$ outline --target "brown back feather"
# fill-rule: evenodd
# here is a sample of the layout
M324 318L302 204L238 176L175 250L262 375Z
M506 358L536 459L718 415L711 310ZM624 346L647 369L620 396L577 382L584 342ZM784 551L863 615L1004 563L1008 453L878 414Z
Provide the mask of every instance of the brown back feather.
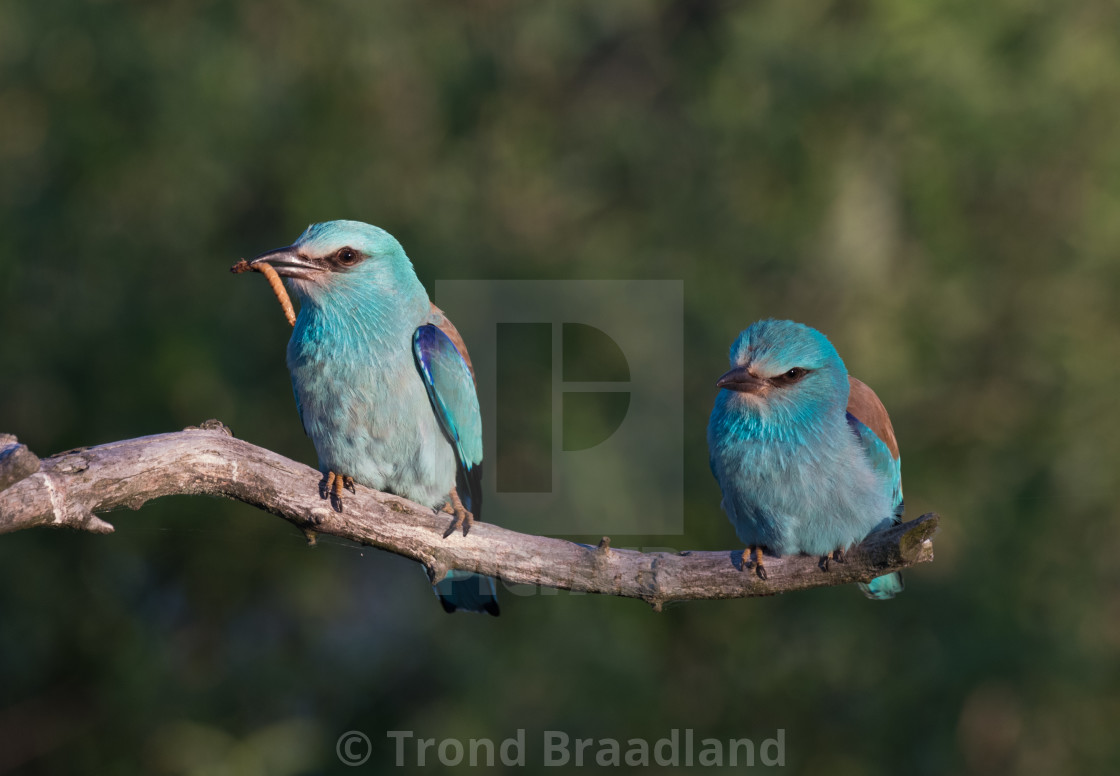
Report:
M433 303L430 303L430 312L433 318L433 322L453 343L466 363L471 373L473 379L477 382L470 357L464 342L461 336L456 328L446 316L444 312Z
M849 375L850 391L847 412L867 426L889 449L893 458L897 460L900 454L896 438L886 409L872 389L861 381Z

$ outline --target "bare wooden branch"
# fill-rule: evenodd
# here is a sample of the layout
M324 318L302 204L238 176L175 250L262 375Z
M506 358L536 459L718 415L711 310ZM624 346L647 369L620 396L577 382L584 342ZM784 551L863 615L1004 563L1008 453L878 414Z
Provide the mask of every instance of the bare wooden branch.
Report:
M824 572L814 557L801 556L767 559L767 581L741 568L740 551L642 552L611 547L608 536L595 546L524 534L477 522L468 536L442 537L449 517L407 500L358 486L356 495L347 495L344 514L335 513L319 495L320 472L236 438L218 421L207 421L201 427L69 451L33 463L25 455L5 452L19 446L13 437L0 437L0 483L11 481L0 493L0 534L36 526L63 526L99 533L111 533L112 525L96 515L124 507L138 509L150 499L177 494L200 494L237 499L283 518L312 537L317 533L329 534L405 556L423 564L434 582L453 568L475 571L512 582L643 599L659 610L663 603L682 600L764 596L800 589L857 582L933 559L932 539L940 518L932 513L871 536Z

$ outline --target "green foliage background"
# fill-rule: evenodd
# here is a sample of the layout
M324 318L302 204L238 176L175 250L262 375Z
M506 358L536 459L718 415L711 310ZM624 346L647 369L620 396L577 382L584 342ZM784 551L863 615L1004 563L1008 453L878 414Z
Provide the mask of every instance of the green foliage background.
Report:
M236 258L291 241L308 222L348 216L384 225L404 243L429 289L437 278L683 278L686 297L686 536L615 538L615 544L726 548L736 544L707 465L704 428L729 341L749 322L768 315L802 320L828 332L847 362L888 404L901 442L909 513L942 512L936 563L911 572L905 596L880 606L843 587L760 600L682 604L657 615L638 602L591 596L505 594L501 619L442 615L412 563L331 542L309 551L298 533L247 506L183 497L111 517L119 531L109 538L36 530L0 537L0 772L206 774L346 772L333 753L339 732L364 729L378 747L368 767L392 765L386 729L465 738L559 729L576 736L657 739L676 727L719 738L786 734L787 771L830 774L1109 773L1119 768L1120 528L1115 515L1120 426L1115 389L1120 377L1120 9L1107 2L482 2L100 2L7 0L0 11L0 425L42 454L223 418L239 436L313 464L293 408L282 356L288 332L267 289L224 272Z

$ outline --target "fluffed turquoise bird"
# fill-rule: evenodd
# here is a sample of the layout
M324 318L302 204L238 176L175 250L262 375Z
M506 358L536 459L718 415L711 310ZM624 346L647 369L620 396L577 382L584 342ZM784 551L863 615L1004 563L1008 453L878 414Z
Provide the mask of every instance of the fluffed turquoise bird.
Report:
M284 278L299 300L300 309L286 353L300 419L317 452L322 479L321 494L341 513L343 486L353 489L353 483L395 494L435 509L450 508L455 516L444 537L461 527L465 536L481 509L482 437L480 411L469 357L460 335L441 310L431 303L400 243L386 231L361 221L334 221L310 225L293 245L259 255L248 264L268 263ZM499 614L493 579L455 570L434 587L446 611L460 609Z
M719 378L717 396L708 427L710 463L723 495L722 506L744 544L743 569L753 564L759 577L766 579L763 552L780 555L803 553L819 556L826 571L831 560L842 561L844 552L872 532L902 521L903 507L899 450L886 409L870 388L850 375L833 345L820 331L792 321L762 320L743 330L730 349L731 369ZM901 574L894 572L859 586L870 599L890 599L904 588Z

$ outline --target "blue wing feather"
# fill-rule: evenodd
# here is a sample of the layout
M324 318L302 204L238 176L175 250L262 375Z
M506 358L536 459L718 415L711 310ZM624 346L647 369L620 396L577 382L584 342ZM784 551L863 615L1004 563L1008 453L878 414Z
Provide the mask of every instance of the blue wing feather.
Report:
M847 418L849 425L860 441L874 471L879 474L892 489L892 501L895 511L893 523L901 522L903 510L903 495L902 491L900 459L894 458L886 444L866 425L849 412Z
M464 505L477 519L481 508L482 436L480 409L473 379L469 367L452 341L438 326L426 324L419 327L414 334L413 345L414 356L434 411L447 438L452 445L458 461L457 489Z
M879 530L901 522L904 505L901 481L900 458L895 458L886 444L866 425L849 412L847 418L850 427L856 435L867 455L873 469L881 475L893 492L894 513L883 520L877 528ZM876 578L868 583L859 583L859 588L870 598L877 600L888 600L904 590L904 583L901 573L895 572Z
M445 435L455 451L457 462L456 490L465 507L478 519L481 510L482 442L481 415L473 377L468 363L449 336L438 325L426 324L417 328L413 338L413 348L416 364L423 380L433 409ZM488 613L497 617L499 610L494 579L470 572L454 570L433 589L447 612L462 610ZM440 311L438 319L444 320Z

